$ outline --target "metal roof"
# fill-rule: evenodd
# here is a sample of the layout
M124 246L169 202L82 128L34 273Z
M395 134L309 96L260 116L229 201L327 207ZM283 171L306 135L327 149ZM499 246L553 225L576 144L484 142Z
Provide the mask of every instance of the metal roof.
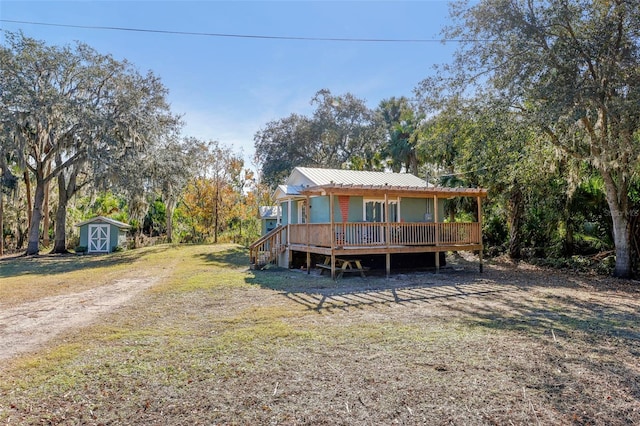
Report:
M300 195L300 191L306 187L303 185L278 185L278 186L273 196L277 199L283 197Z
M483 198L487 196L487 190L482 188L460 188L438 187L432 186L419 188L415 186L367 185L356 185L328 184L303 189L300 193L302 195L323 195L331 193L339 195L374 195L387 194L393 196L418 197L431 196L436 196L440 198L463 197L479 197Z
M259 209L260 218L263 219L272 219L277 218L280 212L280 207L278 206L260 206Z
M295 185L319 186L332 184L355 185L391 186L398 187L419 187L423 188L432 186L422 179L408 173L399 173L330 169L300 167L296 167L289 178L286 184Z
M93 218L86 220L75 225L76 227L80 227L87 224L94 223L107 223L115 226L122 229L128 229L132 227L130 225L113 219L102 216L98 216Z

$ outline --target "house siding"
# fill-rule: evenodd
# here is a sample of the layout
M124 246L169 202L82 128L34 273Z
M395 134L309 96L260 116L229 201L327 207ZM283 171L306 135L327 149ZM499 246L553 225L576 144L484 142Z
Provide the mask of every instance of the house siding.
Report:
M88 247L88 225L83 225L85 226L80 227L80 235L79 246L86 247Z
M311 210L310 223L329 223L331 220L329 212L330 212L330 203L329 196L319 196L310 198ZM359 196L351 196L349 198L348 217L347 222L361 222L363 219L363 197ZM338 197L335 197L334 202L334 222L342 222L342 215L339 204Z
M433 200L418 198L402 198L400 202L401 219L405 222L425 222L425 214L427 211L433 212Z
M348 222L361 222L364 220L363 215L363 196L351 196L349 202L349 207Z
M400 198L400 219L405 222L434 222L433 212L434 200L431 198L407 198ZM308 212L309 223L329 223L331 220L329 210L330 203L329 196L318 196L309 198L310 208ZM305 200L301 199L299 200L287 200L282 203L282 215L281 219L283 224L298 224L298 208ZM349 207L347 222L364 222L363 209L364 197L360 196L349 196ZM334 221L337 223L342 222L342 215L337 195L334 200ZM439 199L438 206L438 220L441 222L446 219L444 211L445 207L445 199ZM425 218L426 211L432 213L430 221ZM290 221L288 215L289 211L288 204L291 203L291 216ZM266 221L263 221L263 234L266 233ZM276 220L272 226L275 227Z
M329 211L329 196L310 197L311 210L310 223L326 223L330 222Z
M273 219L271 218L269 219L262 219L262 226L261 230L262 234L260 235L263 235L272 230L277 226L277 219Z
M116 227L112 225L109 225L110 229L110 239L109 248L108 248L110 252L114 250L115 247L119 246L119 238L120 232L119 228Z
M282 203L282 215L281 220L283 225L290 224L288 215L289 210L288 207L290 200L288 200Z

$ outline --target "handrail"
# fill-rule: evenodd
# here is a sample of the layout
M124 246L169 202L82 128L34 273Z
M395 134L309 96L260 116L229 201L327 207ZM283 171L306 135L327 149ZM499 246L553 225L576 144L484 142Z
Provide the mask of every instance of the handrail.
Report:
M283 228L282 224L277 226L266 234L261 237L249 246L249 249L252 250L269 239Z
M336 223L332 232L330 224L290 225L289 243L305 244L309 241L312 245L326 247L367 247L391 245L416 246L421 245L449 246L481 244L481 231L479 222L457 222L451 223L415 222L409 223L399 222L389 223L357 222L348 222L344 223ZM307 232L311 238L307 240Z
M255 266L262 264L274 263L283 246L283 235L288 226L278 226L260 238L255 242L249 246L250 254L250 263Z

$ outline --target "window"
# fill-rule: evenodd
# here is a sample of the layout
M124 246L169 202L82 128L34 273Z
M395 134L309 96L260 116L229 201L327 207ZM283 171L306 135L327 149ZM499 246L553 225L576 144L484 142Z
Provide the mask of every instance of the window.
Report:
M298 204L298 223L302 224L307 223L307 213L306 202L304 201L299 201Z
M386 222L384 203L384 200L369 199L365 199L363 206L363 217L366 222ZM399 215L398 200L388 200L389 208L389 222L399 222Z

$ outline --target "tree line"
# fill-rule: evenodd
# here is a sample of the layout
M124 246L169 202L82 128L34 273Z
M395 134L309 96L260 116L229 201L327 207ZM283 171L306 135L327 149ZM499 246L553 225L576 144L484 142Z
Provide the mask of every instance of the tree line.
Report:
M638 267L640 194L638 161L640 157L640 3L623 0L565 0L559 1L483 0L475 4L460 2L451 4L451 25L443 31L443 38L460 42L452 63L440 65L434 74L417 85L413 99L401 97L384 100L373 111L351 94L335 96L325 89L318 92L311 102L316 107L311 116L292 115L266 124L255 136L256 158L267 185L276 185L296 166L311 166L412 172L442 186L485 186L490 193L484 229L487 245L514 258L533 257L570 261L572 254L609 255L614 276L629 277ZM452 220L466 211L462 200L454 200L448 205Z
M0 195L0 254L9 241L14 250L25 249L26 254L37 254L43 244L54 253L67 252L68 236L73 234L74 223L66 223L69 216L76 221L101 213L117 216L135 225L137 238L145 228L149 234L164 233L170 243L174 238L174 216L180 219L179 232L182 238L190 241L217 240L219 235L239 225L241 234L243 221L253 217L250 213L253 197L248 189L254 189L252 172L245 168L241 156L219 142L179 136L182 125L180 117L171 111L166 99L168 91L154 73L140 74L132 64L100 53L83 43L63 47L51 46L18 33L4 32L4 42L0 49L0 139L1 190Z

